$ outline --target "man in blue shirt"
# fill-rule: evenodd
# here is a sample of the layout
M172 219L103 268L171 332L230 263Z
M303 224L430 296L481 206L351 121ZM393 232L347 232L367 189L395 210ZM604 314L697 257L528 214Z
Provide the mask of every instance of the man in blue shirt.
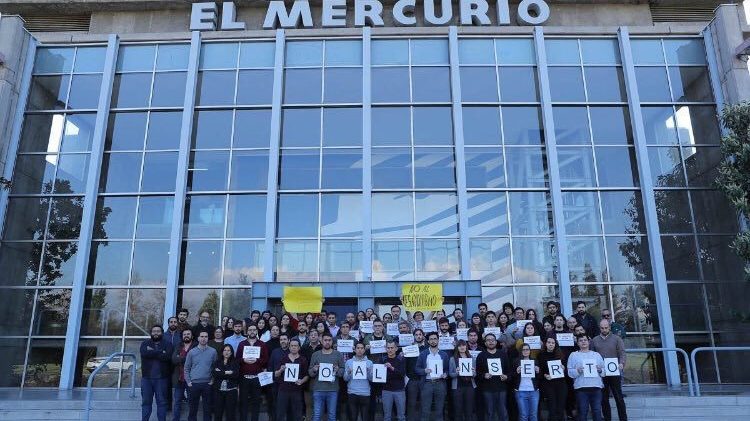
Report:
M421 402L421 417L422 421L443 421L444 404L447 392L446 380L449 370L449 359L448 354L438 348L439 340L439 336L437 332L431 332L427 334L427 340L429 347L421 353L418 359L415 371L421 378L422 387L420 396ZM432 409L434 402L434 412Z

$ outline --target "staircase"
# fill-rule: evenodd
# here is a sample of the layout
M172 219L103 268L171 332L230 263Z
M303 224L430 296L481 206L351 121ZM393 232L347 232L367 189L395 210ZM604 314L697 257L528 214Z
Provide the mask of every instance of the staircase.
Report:
M706 394L700 398L673 394L660 390L645 391L626 388L628 414L630 421L675 420L704 420L708 419L723 420L743 420L750 419L750 388L717 394ZM25 420L29 421L54 420L83 420L85 416L85 391L30 390L6 389L0 391L0 420ZM90 420L127 421L141 419L140 395L131 400L127 390L116 391L108 390L96 390L93 397ZM182 419L187 420L187 404L183 404ZM617 420L615 402L611 401L613 417ZM150 419L156 420L155 406ZM262 414L261 421L267 420Z

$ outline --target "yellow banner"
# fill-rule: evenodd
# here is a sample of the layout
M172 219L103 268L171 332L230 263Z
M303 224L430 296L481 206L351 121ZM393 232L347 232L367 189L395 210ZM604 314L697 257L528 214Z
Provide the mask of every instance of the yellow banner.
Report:
M286 311L294 313L320 313L322 309L323 299L322 287L292 287L284 286L282 302Z
M408 311L436 311L442 309L443 303L443 293L441 284L428 284L416 283L414 284L404 284L402 287L402 303Z

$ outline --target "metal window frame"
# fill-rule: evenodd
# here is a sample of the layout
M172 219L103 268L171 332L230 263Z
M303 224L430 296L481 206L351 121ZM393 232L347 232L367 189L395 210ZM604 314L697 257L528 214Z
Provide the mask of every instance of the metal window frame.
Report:
M96 214L96 206L105 139L109 117L109 111L111 100L111 94L119 45L119 37L111 33L108 38L106 55L98 104L84 199L82 219L78 244L78 255L75 266L69 313L75 317L69 318L66 333L59 387L61 389L72 389L74 381L80 331L82 320L83 302L85 298L86 282L94 226Z

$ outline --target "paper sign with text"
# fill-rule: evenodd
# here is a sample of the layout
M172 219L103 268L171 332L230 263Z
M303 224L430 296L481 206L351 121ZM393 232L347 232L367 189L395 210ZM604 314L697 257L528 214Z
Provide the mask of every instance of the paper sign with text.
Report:
M421 322L421 327L423 331L425 334L431 332L437 332L437 324L435 320L425 320Z
M414 338L413 334L399 334L398 337L399 345L402 347L412 345L414 342Z
M584 377L599 377L596 365L597 361L593 359L586 359L582 361L583 373Z
M374 383L385 383L387 376L387 367L383 364L373 364L373 368L372 381Z
M457 328L456 331L456 339L458 340L462 340L467 341L468 339L467 335L468 333L469 328Z
M605 376L620 376L619 362L619 358L604 358L604 366Z
M334 365L331 363L320 363L318 373L318 381L325 382L332 382L335 380Z
M352 361L352 379L357 380L367 380L367 361Z
M541 340L540 336L528 336L523 338L524 343L529 345L530 349L535 350L540 350L541 348Z
M273 383L273 373L269 371L270 372L262 372L258 374L258 379L261 387L264 386L268 385Z
M547 362L549 374L552 379L563 378L565 375L564 371L564 367L561 360L552 360Z
M493 334L497 340L499 338L501 333L501 329L498 327L486 327L483 332L483 336L485 336L488 334Z
M524 378L533 378L535 375L535 367L534 360L521 360L520 369L521 367L521 377Z
M299 371L300 369L299 364L285 363L284 378L284 382L296 382L299 378Z
M243 349L243 359L256 359L260 358L260 356L261 348L257 346L245 346Z
M459 376L465 377L469 377L473 376L473 358L459 358L458 365L458 372Z
M374 340L369 342L370 348L370 354L381 354L386 352L386 340Z
M369 333L373 333L373 322L371 321L360 321L359 323L359 327L361 332L366 334Z
M386 334L390 336L396 336L399 334L398 323L387 323L386 326Z
M336 343L337 351L341 352L342 353L353 353L354 341L355 340L349 339L350 340L339 339Z
M431 284L417 283L415 284L404 284L402 287L402 302L407 311L413 312L416 311L434 311L441 310L443 306L443 293L442 284Z
M418 345L409 345L411 346L406 346L402 348L403 356L407 358L418 357L419 355L419 349Z
M441 336L440 335L439 340L438 348L441 350L449 351L454 349L454 338L451 336Z
M487 361L487 369L489 374L493 376L498 376L503 374L502 367L501 359L499 358L488 358Z
M556 336L557 339L560 347L570 347L574 346L574 334L572 333L557 333Z

